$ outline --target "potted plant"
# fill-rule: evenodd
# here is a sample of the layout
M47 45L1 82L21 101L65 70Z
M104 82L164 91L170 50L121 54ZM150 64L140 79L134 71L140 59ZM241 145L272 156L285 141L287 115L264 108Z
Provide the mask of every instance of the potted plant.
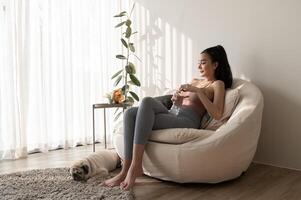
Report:
M134 57L140 61L140 60L135 54L135 48L134 44L131 39L133 35L137 33L137 31L134 32L132 29L132 22L131 18L135 5L134 3L131 10L129 14L127 11L123 11L113 17L118 18L122 21L116 25L115 28L120 28L126 31L120 31L122 32L120 40L121 44L125 50L125 54L119 54L115 57L120 60L125 61L125 65L112 76L111 79L114 80L114 87L119 87L112 92L112 93L107 96L111 104L112 103L125 103L132 104L136 101L139 101L139 98L137 94L131 90L131 86L135 86L140 87L141 85L140 81L136 76L136 68L131 59ZM114 118L117 119L122 112L121 112ZM123 86L119 86L121 82ZM116 114L118 108L115 113Z

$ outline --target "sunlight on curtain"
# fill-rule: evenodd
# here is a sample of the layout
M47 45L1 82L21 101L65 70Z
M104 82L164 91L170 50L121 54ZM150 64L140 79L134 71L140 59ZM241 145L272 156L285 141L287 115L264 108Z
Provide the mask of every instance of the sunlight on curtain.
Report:
M45 151L60 147L66 148L78 144L89 144L92 140L92 104L106 101L103 95L113 89L111 76L122 67L122 63L116 60L115 55L122 52L120 41L120 30L113 27L120 21L112 16L123 10L130 10L134 1L130 0L0 0L0 158L17 158L26 156L28 152L36 150ZM159 16L148 7L144 1L137 1L133 16L133 29L138 31L134 38L136 54L142 61L132 59L137 68L137 76L141 81L142 88L132 87L140 98L146 96L161 95L167 90L175 87L181 83L189 81L194 77L196 69L193 53L194 49L192 39L178 29L165 15ZM103 141L103 116L101 110L96 110L96 140ZM114 110L107 113L107 126L108 140L112 139L113 125L112 121Z
M22 51L23 47L22 43L23 37L22 37L24 18L22 18L23 11L22 7L23 1L18 2L12 1L1 1L0 8L0 25L1 29L0 34L0 63L0 109L1 113L0 118L0 156L7 157L7 158L22 157L26 156L26 137L24 131L24 123L22 122L22 118L20 97L21 93L20 88L20 78L21 76L20 71L22 63Z
M115 54L120 53L121 49L119 39L121 33L114 29L114 25L119 22L112 16L120 11L119 1L105 0L8 0L1 1L0 16L0 66L0 107L1 111L0 120L0 159L12 159L25 156L28 151L38 150L45 151L59 147L66 148L80 143L85 144L92 142L92 103L105 102L104 94L112 89L112 82L109 77L120 68L121 64L115 58ZM97 138L101 139L102 133L98 130Z

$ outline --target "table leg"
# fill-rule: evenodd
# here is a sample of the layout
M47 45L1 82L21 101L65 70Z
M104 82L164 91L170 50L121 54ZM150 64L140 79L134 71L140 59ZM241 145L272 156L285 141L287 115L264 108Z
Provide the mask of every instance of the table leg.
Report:
M94 109L94 104L92 109L93 111L92 110L93 116L93 143L92 144L93 148L93 152L95 152L95 124L94 111L95 107Z
M107 149L107 143L106 138L107 140L106 131L106 110L104 107L104 113L103 111L104 115L104 139L105 149Z

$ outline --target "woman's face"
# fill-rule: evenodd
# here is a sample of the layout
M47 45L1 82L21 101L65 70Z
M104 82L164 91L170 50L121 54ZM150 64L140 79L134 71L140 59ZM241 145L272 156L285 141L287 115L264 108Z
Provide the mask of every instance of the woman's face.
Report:
M201 53L200 56L199 62L198 64L198 68L201 74L201 76L205 78L210 80L215 78L214 73L215 75L215 70L217 66L217 62L212 62L212 61L209 55L205 53Z

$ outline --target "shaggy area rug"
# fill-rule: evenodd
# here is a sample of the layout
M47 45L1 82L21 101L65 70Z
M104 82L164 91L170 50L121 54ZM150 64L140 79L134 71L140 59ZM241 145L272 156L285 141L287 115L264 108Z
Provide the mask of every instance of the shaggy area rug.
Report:
M82 182L74 181L70 175L67 168L54 168L52 169L43 169L20 172L9 174L0 175L0 199L26 199L30 200L37 199L61 199L59 200L68 199L86 199L109 200L113 199L124 200L133 200L134 196L132 190L128 191L124 191L117 187L110 188L101 186L99 185L105 178L98 176L92 177L86 182Z

